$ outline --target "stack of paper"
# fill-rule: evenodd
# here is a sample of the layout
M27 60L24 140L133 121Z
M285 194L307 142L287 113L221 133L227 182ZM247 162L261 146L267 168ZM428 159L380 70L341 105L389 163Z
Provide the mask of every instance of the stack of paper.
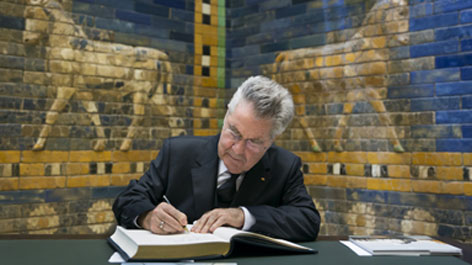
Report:
M343 243L346 245L358 253L363 252L358 250L354 250L352 246L353 245L363 250L371 255L407 255L411 256L428 255L462 255L462 251L461 249L426 236L350 236L349 239L350 244Z

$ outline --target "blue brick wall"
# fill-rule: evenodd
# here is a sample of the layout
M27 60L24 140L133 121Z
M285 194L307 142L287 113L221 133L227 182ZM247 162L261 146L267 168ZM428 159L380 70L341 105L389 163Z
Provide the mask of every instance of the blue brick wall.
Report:
M409 98L426 97L430 97L434 95L434 85L430 84L419 84L417 85L410 85L398 87L389 87L388 93L388 97L391 98Z
M400 139L407 152L472 152L472 0L408 0L409 16L408 43L397 43L387 36L388 59L387 88L384 103L396 128L403 131L406 138ZM282 51L291 51L302 48L315 48L334 43L342 43L351 38L365 18L365 14L377 1L315 0L229 0L228 5L228 35L227 46L229 58L228 83L234 89L249 75L262 72L273 66L276 56ZM376 225L380 233L387 233L388 228L378 220L394 217L401 222L412 208L423 209L432 215L435 223L439 224L436 233L443 236L469 238L470 232L465 226L470 225L470 214L472 203L471 197L426 193L367 190L317 186L310 186L310 192L324 208L325 218L331 233L346 222L343 213L349 212L351 208L344 209L345 205L364 203L372 205L373 215L378 217ZM325 130L330 118L343 115L344 105L334 96L328 103L317 99L317 92L327 92L314 82L313 86L300 86L307 93L306 104L302 104L306 115L327 123L313 125ZM354 103L348 125L375 123L378 114L366 98ZM352 150L366 151L369 139L361 139L360 147L355 146L357 139L346 132L346 145L353 144ZM288 85L297 84L304 75L294 70L294 77L287 73ZM334 79L329 81L340 83L340 94L345 92L342 80ZM340 233L348 234L350 230L346 225ZM319 142L323 148L328 149L323 140L320 136ZM373 26L368 33L377 36ZM419 170L417 166L411 164L411 171ZM294 142L294 150L300 146L299 142ZM413 179L419 176L411 173ZM374 147L372 151L380 151ZM437 180L435 175L431 180Z
M411 18L409 22L410 27L410 31L416 31L434 28L440 27L444 27L456 25L458 24L458 15L460 15L456 12L457 13L453 13L441 14L429 16L417 18Z
M258 1L226 1L229 8L227 13L230 18L227 39L228 48L236 50L231 57L231 83L238 83L238 80L247 76L247 72L243 68L253 66L252 54L256 46L259 53L267 55L263 58L275 58L279 51L290 50L301 48L322 46L327 43L327 33L357 26L365 14L366 9L370 4L356 2L345 4L341 1L324 1L316 3L311 1L274 0ZM247 47L251 50L247 53L237 51ZM267 65L273 62L267 61Z
M402 226L402 221L406 219L410 219L411 208L413 207L417 210L427 212L432 220L430 221L438 224L436 231L438 235L447 237L468 239L470 236L470 231L465 227L470 226L471 221L469 217L472 209L472 200L470 196L458 196L438 194L418 193L387 191L360 189L344 189L338 188L317 186L309 189L313 197L318 198L317 204L322 206L325 210L325 221L338 230L343 234L348 234L350 230L346 221L346 216L342 213L352 211L352 209L361 205L373 205L370 210L372 214L378 217L374 229L374 233L388 234L397 232L391 227Z
M25 23L24 18L14 17L10 16L0 15L0 24L2 28L7 28L19 30L24 30L25 28Z
M439 55L451 53L456 53L459 49L459 42L456 40L445 40L447 41L442 41L430 43L415 45L410 47L410 55L412 58L428 56L435 55Z
M410 80L412 84L433 83L439 82L456 81L460 80L461 72L459 68L448 68L446 69L439 69L431 70L415 71L410 73Z
M388 99L403 98L409 99L411 112L434 112L435 118L433 124L410 127L412 138L436 138L436 151L445 152L472 152L472 147L470 141L470 129L472 122L472 79L472 1L446 0L425 1L421 0L409 1L410 13L409 28L411 40L415 40L409 47L409 58L424 58L428 58L434 61L433 69L410 71L408 81L400 85L391 85L388 89ZM435 38L422 38L427 35ZM399 56L394 59L408 58ZM416 41L416 35L422 41Z
M128 11L122 10L117 10L116 13L116 17L119 19L123 20L140 24L150 25L151 23L151 16L149 15L139 13L135 12Z
M471 94L472 94L472 81L463 81L459 82L454 82L440 83L436 84L436 92L438 96L464 95Z
M472 138L472 125L467 125L469 126L462 126L462 136L465 138Z
M446 97L436 98L432 97L432 98L411 99L411 111L415 112L424 111L447 110L449 110L460 109L461 101L460 97Z
M463 10L468 8L472 8L472 2L467 0L436 0L434 3L434 12L437 13L446 13L452 11L458 11Z
M437 139L436 142L436 150L439 152L470 152L472 149L472 140L470 139Z
M459 124L472 123L472 110L459 110L455 111L437 111L436 114L436 122L439 124L448 123L455 124Z
M444 131L444 123L459 128L470 125L471 121L467 117L472 106L472 50L472 1L450 0L408 0L410 44L389 48L389 60L394 61L409 60L413 70L400 69L398 73L391 74L386 96L392 104L404 104L400 101L406 101L410 107L407 111L422 113L433 113L433 124L426 124L430 130L429 138L451 139L454 144L463 137L456 128L453 133ZM358 1L349 2L341 1L275 0L255 1L233 0L228 2L228 13L229 21L227 47L230 51L228 66L229 86L237 86L246 76L263 72L258 66L272 64L279 52L289 50L320 47L334 41L331 32L342 33L339 41L350 38L349 31L343 32L338 30L360 27L366 13L374 5L376 1L358 3ZM370 104L357 102L353 110L356 114L372 112ZM325 106L327 114L340 114L339 109L334 105ZM431 62L423 70L417 66L415 59ZM407 136L417 139L425 129L414 128L415 132ZM308 103L306 109L311 109ZM407 151L421 151L421 149ZM448 150L460 150L452 148Z
M466 96L462 97L462 108L465 109L472 109L472 96Z
M94 199L113 198L123 191L125 187L117 186L112 186L108 187L95 187L79 188L59 189L55 189L24 191L0 191L0 204L14 204L27 203L50 202L63 202L77 200L78 198L87 199Z
M119 42L136 46L135 39L138 39L154 48L161 49L169 53L176 53L176 57L181 58L187 56L184 54L193 54L194 50L193 44L194 26L194 1L188 0L158 0L136 1L119 0L115 1L111 0L78 0L73 2L72 11L78 15L87 16L92 24L87 26L108 30L112 30L117 34L127 34L119 38ZM185 64L194 64L190 61L186 61Z

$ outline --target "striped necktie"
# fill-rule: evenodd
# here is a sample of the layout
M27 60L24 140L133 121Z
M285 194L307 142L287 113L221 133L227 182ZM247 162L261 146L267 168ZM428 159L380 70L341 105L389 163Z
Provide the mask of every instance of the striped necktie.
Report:
M233 199L236 192L236 179L238 178L239 174L231 174L231 177L222 184L217 190L217 196L218 204L217 204L219 208L225 208L229 207ZM229 171L226 172L229 173Z

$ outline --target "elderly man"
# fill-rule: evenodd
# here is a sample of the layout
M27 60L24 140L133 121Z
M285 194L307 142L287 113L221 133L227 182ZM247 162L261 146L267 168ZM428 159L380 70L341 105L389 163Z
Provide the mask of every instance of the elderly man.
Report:
M290 92L275 82L260 75L248 79L240 86L229 103L222 130L220 135L205 137L189 136L170 138L165 141L157 158L151 162L150 168L138 181L132 180L126 189L118 196L112 208L120 225L129 228L141 227L158 234L180 233L188 222L194 222L192 232L203 233L212 232L220 226L228 226L295 241L315 240L319 231L320 217L303 183L300 158L291 153L273 144L275 137L283 132L293 118L294 106Z

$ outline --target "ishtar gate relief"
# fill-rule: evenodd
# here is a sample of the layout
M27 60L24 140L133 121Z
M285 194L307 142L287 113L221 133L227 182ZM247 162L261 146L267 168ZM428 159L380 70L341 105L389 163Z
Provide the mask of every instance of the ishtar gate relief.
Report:
M128 100L132 102L132 109L127 110L131 115L131 122L128 127L126 136L119 149L125 151L130 149L132 140L143 120L146 108L154 114L165 118L165 113L159 113L159 106L169 107L164 96L171 89L172 71L168 57L164 52L156 49L112 43L96 39L89 38L80 25L75 24L75 22L65 10L61 2L49 0L31 0L25 8L25 29L23 36L26 50L33 50L37 47L48 47L40 52L39 57L44 60L44 73L28 72L23 79L34 84L48 85L48 90L55 94L55 98L47 113L33 150L42 150L58 117L73 97L76 102L81 102L81 110L85 110L87 114L78 118L85 123L87 117L94 126L96 136L93 146L94 151L103 151L106 146L106 139L111 137L110 133L106 136L105 129L102 125L97 102L108 101L119 103Z
M115 223L111 209L114 198L130 180L138 178L148 169L150 161L156 157L164 138L181 135L213 135L219 133L229 97L248 76L261 74L273 78L291 91L296 105L296 117L285 133L275 140L278 144L302 157L305 182L322 217L321 235L378 234L420 234L449 237L469 243L472 236L472 90L472 2L455 0L422 1L418 0L260 0L159 0L139 1L117 0L2 0L0 6L0 233L105 234L113 230Z

